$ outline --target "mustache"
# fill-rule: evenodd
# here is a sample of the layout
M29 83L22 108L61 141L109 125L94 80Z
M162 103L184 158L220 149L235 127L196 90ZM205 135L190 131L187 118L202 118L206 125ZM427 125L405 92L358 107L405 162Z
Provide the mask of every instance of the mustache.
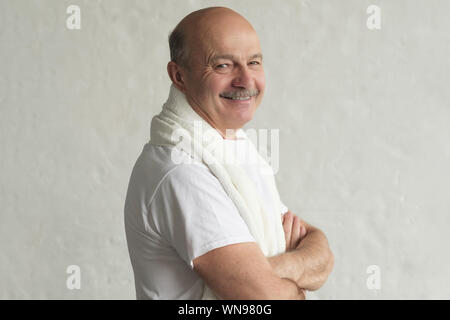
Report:
M224 92L219 95L222 97L229 98L233 98L250 97L258 95L261 92L257 89L242 89L244 90L240 90L234 91Z

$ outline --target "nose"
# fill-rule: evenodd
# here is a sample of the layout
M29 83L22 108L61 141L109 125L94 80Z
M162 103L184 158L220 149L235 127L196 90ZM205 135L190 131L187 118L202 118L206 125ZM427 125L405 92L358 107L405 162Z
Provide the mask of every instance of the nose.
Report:
M237 87L247 88L251 87L252 77L251 73L248 67L247 66L244 66L240 67L235 69L237 69L232 82L232 86Z

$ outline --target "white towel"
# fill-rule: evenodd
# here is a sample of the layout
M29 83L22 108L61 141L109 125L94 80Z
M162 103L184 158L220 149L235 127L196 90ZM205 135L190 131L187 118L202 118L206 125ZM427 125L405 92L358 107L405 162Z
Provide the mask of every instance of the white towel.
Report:
M227 194L236 206L241 216L266 257L273 256L285 252L285 238L280 215L281 211L281 204L272 169L269 165L258 153L256 149L243 130L236 130L236 136L247 140L258 156L259 163L265 171L263 175L266 179L274 200L280 205L278 212L267 212L253 182L242 168L229 153L224 154L224 140L221 134L195 112L189 104L184 94L172 84L168 99L164 105L160 114L153 117L151 124L151 136L150 143L157 145L174 146L185 151L193 158L205 163L220 182ZM206 284L202 299L216 299L218 298ZM206 134L198 135L199 130Z

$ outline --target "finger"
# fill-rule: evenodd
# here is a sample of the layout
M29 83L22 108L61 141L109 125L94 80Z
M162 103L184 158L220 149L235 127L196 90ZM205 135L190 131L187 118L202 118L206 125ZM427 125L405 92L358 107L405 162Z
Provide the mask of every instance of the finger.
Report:
M298 293L299 291L299 300L306 300L306 294L304 289L299 288Z
M294 214L293 221L293 222L291 234L291 248L295 248L300 240L301 227L299 218L295 215Z
M301 232L300 239L303 239L305 237L306 233L306 227L303 225L301 225Z
M290 244L292 225L292 218L293 220L292 214L289 210L284 216L283 226L285 237L287 250L288 249L290 248Z

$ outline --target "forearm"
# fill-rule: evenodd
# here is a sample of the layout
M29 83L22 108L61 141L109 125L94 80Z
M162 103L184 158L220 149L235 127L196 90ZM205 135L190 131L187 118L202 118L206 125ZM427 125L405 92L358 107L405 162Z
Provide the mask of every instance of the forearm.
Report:
M304 290L297 285L296 282L291 279L287 278L282 278L281 281L283 282L283 286L281 287L279 293L278 291L275 297L268 296L272 300L305 300L306 298Z
M277 256L271 257L269 259L270 264L277 275L283 278L288 278L296 282L299 287L312 291L321 287L326 280L333 266L334 258L328 246L328 242L324 234L318 228L310 231L302 240L296 249Z
M298 247L294 251L300 256L303 263L303 272L300 278L297 282L302 287L312 291L320 288L324 284L332 270L334 263L334 257L329 247L327 238L322 231L316 229L309 233L300 243Z
M304 268L305 266L301 255L299 255L297 249L292 251L286 252L276 256L269 257L268 259L275 273L281 278L286 278L292 280L298 284L298 282L301 278L304 272Z

